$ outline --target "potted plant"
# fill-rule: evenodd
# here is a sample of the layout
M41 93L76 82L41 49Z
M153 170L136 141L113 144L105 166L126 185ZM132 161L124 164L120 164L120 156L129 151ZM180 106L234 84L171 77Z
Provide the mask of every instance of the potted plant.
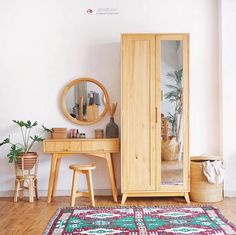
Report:
M5 145L10 145L10 149L8 154L7 155L10 164L11 163L15 163L21 168L22 168L22 164L21 157L25 156L24 157L24 169L31 169L34 165L36 161L35 155L36 156L37 156L37 152L31 152L31 150L35 143L36 143L40 142L44 140L41 135L32 135L32 129L36 127L38 125L37 121L33 122L29 120L25 121L13 120L14 123L17 124L21 131L21 134L22 142L18 143L20 142L13 143L10 137L7 138L3 140L0 144L0 146ZM42 125L43 130L47 132L51 131Z

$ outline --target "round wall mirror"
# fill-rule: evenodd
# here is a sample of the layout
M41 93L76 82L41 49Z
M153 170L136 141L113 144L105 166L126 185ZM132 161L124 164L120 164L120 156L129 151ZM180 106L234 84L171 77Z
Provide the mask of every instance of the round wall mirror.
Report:
M87 125L92 124L100 120L106 113L108 109L109 105L109 99L108 94L105 88L101 83L94 79L90 78L80 78L70 82L64 89L62 95L61 100L62 110L65 116L75 124L83 125Z

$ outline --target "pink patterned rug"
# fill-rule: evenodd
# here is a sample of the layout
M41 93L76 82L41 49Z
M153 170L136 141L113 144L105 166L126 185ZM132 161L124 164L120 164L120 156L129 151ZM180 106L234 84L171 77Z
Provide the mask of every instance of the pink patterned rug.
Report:
M51 220L44 234L50 235L66 235L83 234L100 235L117 234L121 235L125 234L136 235L178 235L187 234L202 235L206 234L217 235L236 235L236 226L225 219L218 209L210 206L197 207L193 206L186 206L182 207L99 207L91 208L87 207L73 208L64 208L58 209L55 215Z

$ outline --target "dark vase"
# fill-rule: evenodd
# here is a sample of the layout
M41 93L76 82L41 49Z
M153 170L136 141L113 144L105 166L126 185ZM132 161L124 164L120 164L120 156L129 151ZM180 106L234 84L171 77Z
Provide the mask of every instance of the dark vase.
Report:
M112 117L111 116L110 121L106 126L106 138L118 138L118 131L119 133L118 129L118 125L114 122L114 117Z

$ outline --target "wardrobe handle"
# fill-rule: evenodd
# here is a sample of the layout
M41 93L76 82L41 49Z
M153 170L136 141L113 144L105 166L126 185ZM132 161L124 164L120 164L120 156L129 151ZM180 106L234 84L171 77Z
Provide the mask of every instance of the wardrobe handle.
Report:
M155 107L155 123L157 123L157 107Z

